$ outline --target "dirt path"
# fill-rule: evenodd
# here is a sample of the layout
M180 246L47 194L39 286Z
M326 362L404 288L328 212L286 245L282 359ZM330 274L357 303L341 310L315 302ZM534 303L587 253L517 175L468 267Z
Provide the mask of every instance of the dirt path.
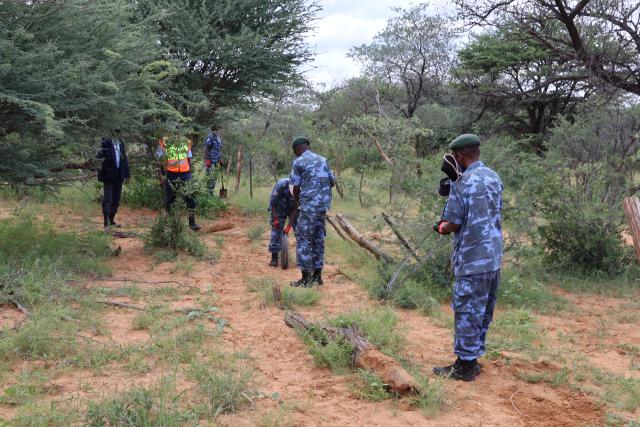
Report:
M419 410L389 401L375 403L356 399L350 391L346 378L316 367L304 344L293 330L284 325L282 310L263 306L261 294L247 291L247 280L268 277L284 285L298 277L299 271L275 269L267 266L266 240L253 244L247 238L247 229L260 220L227 213L225 219L234 221L236 228L215 234L224 237L222 255L216 263L196 262L189 269L176 271L173 263L157 263L144 249L140 239L117 239L116 244L122 247L122 254L112 261L114 277L145 281L175 280L196 287L192 293L177 293L171 297L173 307L191 307L203 294L213 292L220 315L230 322L222 335L226 351L248 351L258 371L259 388L265 396L277 395L291 407L290 421L293 425L326 426L358 425L449 426L547 426L601 425L606 409L596 404L593 397L564 387L552 387L546 384L530 384L517 377L520 368L537 369L536 363L514 358L508 364L502 361L485 361L482 375L473 383L448 383L449 401L447 406L435 419L428 419ZM451 332L416 312L398 310L401 320L408 333L408 354L428 373L434 365L449 363L451 359ZM77 372L57 378L58 396L87 396L104 395L135 385L150 385L164 373L156 367L143 375ZM361 288L340 275L333 265L325 269L326 285L320 289L323 296L318 306L300 310L306 316L312 319L375 305ZM146 332L132 330L133 314L130 310L111 308L105 319L109 340L120 343L143 342L150 338ZM240 413L221 417L219 422L229 425L254 425L260 414L278 407L272 398L256 400L257 410L249 408ZM580 331L580 322L587 322L592 331L597 319L573 318L570 314L564 317L544 316L543 323L548 330ZM147 227L153 218L153 212L124 210L119 217L126 229ZM614 331L640 343L637 330L620 323ZM90 286L113 287L123 285L110 282L95 282ZM214 246L215 235L203 235L208 244ZM606 348L617 348L612 337L610 342L605 340ZM589 307L594 312L603 313L602 306ZM0 318L5 318L9 307L0 310ZM589 343L579 341L576 346L589 348ZM117 301L132 302L129 298L121 297ZM64 218L65 227L69 227L69 218Z

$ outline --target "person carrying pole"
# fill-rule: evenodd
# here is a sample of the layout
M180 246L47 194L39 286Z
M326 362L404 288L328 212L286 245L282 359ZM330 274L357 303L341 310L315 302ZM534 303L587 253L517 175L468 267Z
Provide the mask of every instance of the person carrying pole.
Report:
M433 368L434 375L449 376L455 380L473 381L480 370L477 361L486 351L485 344L486 335L493 316L499 284L503 247L501 219L503 185L499 176L480 161L480 140L476 135L464 134L455 139L449 146L462 174L457 180L451 182L448 201L442 218L435 228L440 234L447 235L454 232L453 249L451 260L455 278L452 307L455 313L455 326L454 349L457 359L452 365Z

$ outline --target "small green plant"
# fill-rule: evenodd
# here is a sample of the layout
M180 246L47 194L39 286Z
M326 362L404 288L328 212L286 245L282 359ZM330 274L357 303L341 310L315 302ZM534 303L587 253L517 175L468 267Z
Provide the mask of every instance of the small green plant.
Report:
M356 311L341 315L329 321L330 324L340 327L348 327L355 325L361 330L368 340L378 348L382 352L391 356L395 356L400 354L405 345L404 330L398 326L399 320L394 310L389 307L375 309Z
M352 361L353 348L351 344L341 339L334 340L329 338L323 330L319 328L312 327L307 331L302 333L302 337L306 345L307 345L316 365L320 367L326 367L331 369L338 374L343 374L349 371Z
M350 392L361 400L378 401L386 400L394 396L388 390L388 386L373 372L361 370L357 370L355 374L351 377L350 384Z
M188 230L186 220L181 210L176 207L168 213L161 211L158 215L150 231L146 237L146 241L149 246L156 248L178 250L182 250L195 257L205 257L207 250L206 245L200 240L196 234Z
M201 408L206 416L214 419L223 414L236 412L244 407L249 403L246 396L250 395L254 374L252 370L247 366L231 364L216 368L209 366L205 363L198 362L192 364L188 374L198 385L199 389L202 394L202 401Z
M414 373L414 377L418 380L420 389L418 395L413 399L412 404L423 412L424 415L429 418L434 418L439 414L443 407L447 405L448 399L448 394L446 386L447 380L443 378L429 378Z
M281 304L283 308L292 309L298 306L312 306L317 304L321 298L321 293L312 288L299 288L285 287L281 288L281 293L282 301L275 301L275 295L274 297L273 287L264 287L263 292L266 305L273 306Z
M249 227L247 234L248 238L253 244L261 239L265 229L263 224L256 224Z
M18 375L17 382L5 389L3 393L0 396L0 405L5 406L17 406L26 404L32 402L37 401L42 394L46 392L46 388L45 385L48 380L47 376L42 371L23 371Z

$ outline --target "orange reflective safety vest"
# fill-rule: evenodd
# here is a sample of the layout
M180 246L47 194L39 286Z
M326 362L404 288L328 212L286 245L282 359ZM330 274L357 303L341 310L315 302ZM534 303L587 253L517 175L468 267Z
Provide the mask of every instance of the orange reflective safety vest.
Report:
M169 138L165 137L160 140L159 144L166 158L166 168L168 172L179 173L189 172L190 168L188 158L188 154L191 149L191 142L186 137L171 137Z

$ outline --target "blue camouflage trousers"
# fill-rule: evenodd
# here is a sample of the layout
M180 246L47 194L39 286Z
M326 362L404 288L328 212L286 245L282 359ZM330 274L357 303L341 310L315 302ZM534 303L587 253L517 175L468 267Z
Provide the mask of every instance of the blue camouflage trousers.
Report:
M493 317L500 277L500 270L495 271L466 276L459 276L455 278L452 307L455 312L455 327L454 352L461 360L476 360L486 352L485 344L486 334Z
M287 217L286 215L282 216L278 216L279 226L277 229L272 226L271 231L271 236L268 249L270 253L279 253L281 249L282 235L285 224ZM273 224L273 214L271 217L271 224Z
M325 228L326 212L312 212L300 211L298 216L295 230L296 234L296 253L298 266L304 271L311 271L323 268L324 260L324 247L326 232Z

